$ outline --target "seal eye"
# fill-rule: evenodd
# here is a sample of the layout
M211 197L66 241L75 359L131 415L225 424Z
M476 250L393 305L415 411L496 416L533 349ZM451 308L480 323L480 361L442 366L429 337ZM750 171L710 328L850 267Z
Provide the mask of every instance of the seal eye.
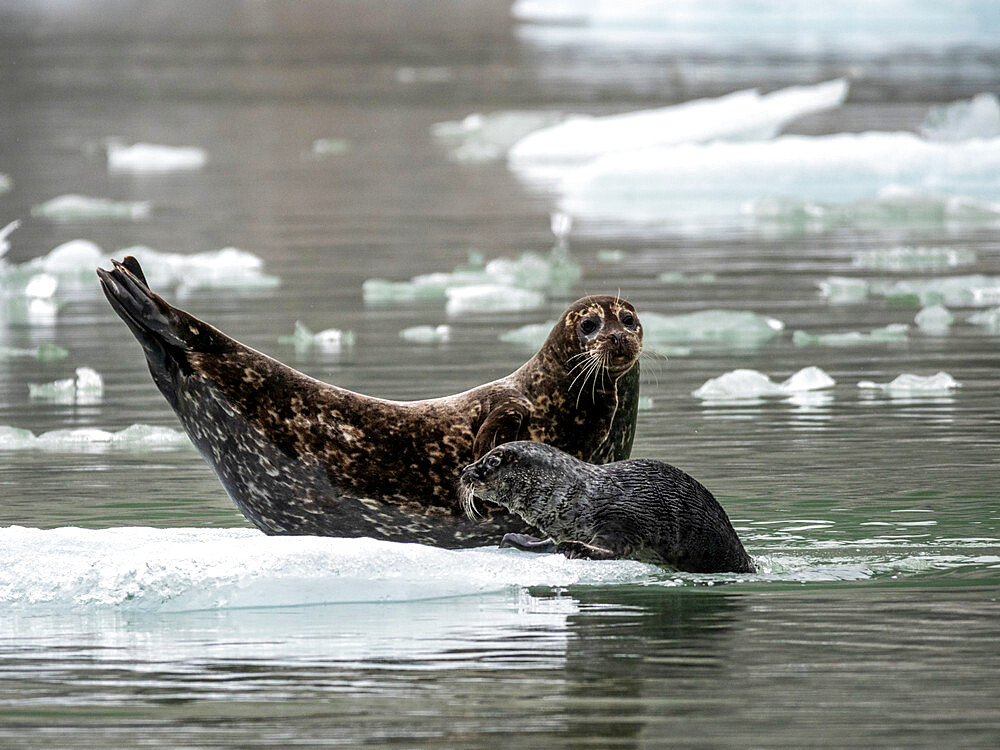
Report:
M485 465L487 469L495 469L501 465L501 459L499 455L493 455L486 459Z
M631 313L627 311L623 311L619 317L621 322L625 327L630 328L635 328L637 324L635 316Z
M595 318L588 318L580 323L580 330L583 335L589 335L597 331L600 326L599 320Z

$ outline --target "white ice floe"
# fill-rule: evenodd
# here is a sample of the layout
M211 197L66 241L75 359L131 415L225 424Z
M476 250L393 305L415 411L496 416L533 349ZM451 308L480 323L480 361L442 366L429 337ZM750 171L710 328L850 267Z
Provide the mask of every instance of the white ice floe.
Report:
M151 203L142 201L115 201L110 199L71 194L66 194L32 207L31 212L32 216L58 221L64 221L94 219L122 219L135 220L148 218L151 211Z
M968 322L978 325L982 325L995 330L1000 330L1000 306L992 308L969 315Z
M556 319L541 323L529 324L506 331L498 337L501 341L532 349L537 349L542 345L557 322Z
M874 329L868 332L855 331L819 334L812 334L797 329L793 334L793 343L798 346L826 346L831 347L864 345L868 344L907 341L909 325L903 324L890 324L883 327Z
M33 348L23 348L0 346L0 360L9 359L35 359L41 362L51 362L65 359L69 356L69 352L65 348L49 342L44 342L38 346Z
M484 312L510 312L532 310L544 306L545 298L542 292L499 284L483 284L479 285L456 287L447 289L446 313L452 316L465 313Z
M445 324L435 326L423 325L406 328L399 333L400 337L410 342L425 344L433 344L446 343L450 340L451 334L451 327Z
M566 115L560 112L501 111L487 114L474 113L459 121L438 122L432 126L432 135L448 147L450 156L454 161L470 163L486 163L506 158L509 148L530 133L553 125L565 119Z
M929 306L940 304L955 307L983 307L1000 302L1000 277L995 277L976 274L936 278L885 280L873 280L868 283L869 293L885 297L889 300L904 303L910 298L920 305Z
M966 248L938 247L911 247L901 246L897 247L856 252L853 257L853 265L859 268L898 271L923 271L938 270L973 264L978 260L974 250Z
M643 312L640 317L643 330L644 341L649 345L678 343L717 342L739 346L751 346L760 344L780 334L784 329L784 323L780 320L748 311L718 310L706 310L685 314L667 316L653 312Z
M952 48L968 46L992 48L1000 29L994 0L956 0L945 5L935 0L829 0L820 4L813 0L718 0L709 4L699 0L516 0L511 11L514 18L526 24L518 30L519 38L540 46L587 45L629 51L651 49L693 53L767 51L789 54L885 54L888 49L939 53Z
M300 321L296 321L293 335L278 336L279 343L294 346L298 353L303 353L313 348L328 353L339 353L344 349L353 346L355 342L355 335L353 331L336 329L327 329L314 333Z
M858 383L858 387L864 389L879 389L892 394L925 394L946 393L962 385L947 373L942 371L930 376L922 376L906 373L900 375L889 383L878 383L870 381L862 381Z
M29 383L29 399L51 401L56 403L90 405L98 403L102 400L104 388L103 380L100 374L91 368L82 367L76 369L74 377L43 384Z
M1000 136L1000 101L994 93L982 93L968 100L932 107L920 128L921 134L929 140L950 141L957 141L975 138L994 138Z
M36 436L29 430L7 426L0 426L0 450L39 450L57 452L66 452L120 449L139 451L153 449L190 447L190 441L184 433L169 428L135 424L116 433L96 428L76 428L53 430Z
M251 529L63 528L44 530L14 526L0 529L0 608L71 610L110 607L136 611L180 611L245 607L273 607L329 603L411 601L503 591L516 587L642 583L665 578L660 568L632 561L571 561L560 555L532 555L494 547L458 550L358 538L268 536Z
M201 148L186 146L179 147L146 143L138 143L131 145L125 145L116 141L108 141L107 146L107 162L109 171L152 173L203 169L207 162L207 152Z
M844 277L829 277L818 282L821 295L827 298L832 304L848 304L862 302L868 298L868 282L864 279L860 279Z
M933 335L946 335L955 319L953 314L943 305L933 305L922 309L917 314L914 321L921 331Z
M765 141L689 144L609 154L569 172L557 187L560 209L575 217L595 221L673 225L680 229L711 223L737 224L769 209L765 201L778 201L777 206L816 204L819 215L824 205L841 205L904 196L910 201L931 195L964 196L982 203L989 214L1000 197L1000 137L951 143L926 141L911 133L870 133L821 136L784 136Z
M768 396L782 396L825 389L835 385L835 380L819 367L811 366L800 370L781 383L774 383L770 377L758 371L750 369L737 369L707 381L700 387L691 394L705 400L730 400L753 399Z
M841 79L812 86L792 87L761 96L756 90L741 91L718 98L697 100L662 108L601 117L573 116L558 124L529 134L510 149L508 162L515 172L530 181L549 181L570 167L624 152L636 153L660 147L725 140L756 140L773 138L791 120L803 114L839 106L845 99L848 87L845 80ZM552 171L552 165L558 165L559 169ZM539 172L534 165L543 165Z

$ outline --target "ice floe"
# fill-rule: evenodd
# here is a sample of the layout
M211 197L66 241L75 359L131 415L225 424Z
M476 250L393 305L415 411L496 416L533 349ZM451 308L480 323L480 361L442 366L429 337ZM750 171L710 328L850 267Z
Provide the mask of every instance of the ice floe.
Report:
M673 285L694 285L715 283L718 279L714 273L687 274L681 272L665 272L658 275L657 280L661 283Z
M190 146L173 146L145 143L138 143L127 145L111 139L106 145L108 170L120 172L141 172L150 173L195 170L203 168L208 160L207 153L204 149Z
M1 229L0 230L0 267L4 263L3 258L10 249L9 237L13 232L19 228L21 223L20 220L15 220L10 222Z
M853 265L858 268L897 271L928 271L945 269L977 263L976 251L966 248L938 247L911 247L901 246L897 247L856 252L853 257Z
M0 360L9 359L35 359L41 362L48 362L59 361L65 359L69 356L69 352L65 348L49 342L43 342L39 346L31 348L21 348L4 346L0 346Z
M191 443L186 434L169 428L139 424L135 424L120 431L112 432L96 428L74 428L53 430L35 436L30 430L7 426L0 426L0 450L40 450L56 452L67 452L118 449L137 451L172 448L190 447Z
M767 396L787 396L792 394L825 389L835 385L835 380L819 367L811 366L800 370L781 383L776 383L766 374L750 369L738 369L709 380L691 394L704 400L732 400L755 399Z
M459 121L449 121L437 123L432 126L432 133L437 140L449 148L449 155L454 161L470 163L483 163L496 161L506 158L509 149L517 142L533 131L552 126L565 119L566 115L560 112L542 111L501 111L487 114L474 113Z
M977 325L982 325L995 330L1000 330L1000 306L986 310L980 311L969 316L968 322Z
M707 310L677 315L665 315L653 312L642 312L640 318L642 323L644 342L653 348L658 344L716 342L739 346L756 346L780 334L784 329L784 323L777 319L748 311L720 310Z
M899 305L928 306L942 304L953 307L984 307L1000 302L1000 277L994 277L978 274L957 276L919 279L875 280L868 282L869 294L879 295Z
M868 281L863 279L844 277L830 277L818 283L821 295L829 299L832 304L848 304L862 302L868 298Z
M506 331L498 337L503 342L517 345L524 348L537 349L542 345L557 322L555 319L541 323L529 324Z
M353 331L336 329L331 328L314 333L300 321L296 321L293 335L283 335L278 337L278 343L294 346L297 353L302 354L314 348L327 353L339 353L344 349L353 346L355 342L355 335Z
M824 346L833 347L863 345L875 343L898 342L907 340L909 326L905 324L889 324L889 325L866 332L857 331L813 334L797 329L793 334L793 343L797 346Z
M599 158L567 174L557 187L560 210L590 220L673 225L679 228L711 222L734 223L748 216L755 219L767 200L778 201L777 206L841 205L880 199L890 187L889 198L925 199L929 195L961 196L982 202L988 213L1000 214L996 202L1000 197L1000 138L950 142L930 142L910 133L867 133L823 136L782 136L768 141L694 143L612 154Z
M662 108L599 117L573 116L560 123L527 135L509 150L511 168L520 173L534 163L573 165L626 151L646 150L659 147L724 140L758 140L773 138L788 121L803 114L839 106L846 97L848 86L846 80L841 79L812 86L791 87L763 95L755 90L741 91L717 98L695 100Z
M434 344L447 343L451 337L451 326L444 324L436 326L424 325L410 327L402 330L399 334L402 339L416 343L427 344Z
M1000 101L994 93L982 93L969 100L931 107L920 129L921 134L929 140L948 141L957 141L975 138L994 138L1000 136Z
M934 335L943 335L947 334L955 319L953 314L943 305L933 305L920 310L915 317L915 323L922 332Z
M99 403L103 398L104 384L101 375L91 368L83 367L76 369L74 377L43 384L29 383L29 399L49 401L56 403L88 405Z
M72 194L66 194L32 207L31 212L32 216L58 221L64 221L94 219L119 219L136 220L148 218L151 212L151 203L143 201L115 201L110 199Z
M885 391L891 394L927 394L946 393L962 385L947 373L942 371L930 376L923 376L906 373L900 375L890 382L886 383L878 383L870 381L859 381L858 387L864 389L877 389Z
M351 142L344 138L321 138L313 141L310 148L309 155L314 158L323 158L341 155L347 153L351 150L352 146Z
M472 312L511 312L533 310L545 305L545 297L541 292L502 284L478 284L478 285L454 287L446 289L447 300L446 307L447 314L452 316Z

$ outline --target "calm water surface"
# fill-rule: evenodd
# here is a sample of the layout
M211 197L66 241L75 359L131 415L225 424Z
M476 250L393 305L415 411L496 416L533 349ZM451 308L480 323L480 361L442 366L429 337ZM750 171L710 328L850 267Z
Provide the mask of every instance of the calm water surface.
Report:
M689 344L688 355L646 361L636 455L671 461L713 488L763 572L750 580L680 575L625 563L548 563L494 551L447 553L387 544L359 557L334 539L299 560L294 549L231 530L249 528L193 448L66 446L58 450L0 450L0 691L0 745L13 747L362 745L478 747L497 740L513 746L994 747L1000 738L1000 467L1000 405L996 330L965 322L973 308L954 307L956 322L946 335L928 335L911 325L919 307L891 305L879 297L833 306L816 284L831 275L886 279L1000 273L1000 243L990 222L923 218L687 231L578 222L568 244L584 275L571 294L620 291L642 311L670 315L715 308L751 311L782 320L785 332L757 346ZM515 24L504 2L295 4L71 3L0 3L0 170L13 184L0 198L0 225L21 218L5 261L18 265L79 237L112 254L135 244L184 255L234 246L260 256L277 289L191 291L180 305L248 344L326 381L389 398L422 398L454 392L508 373L531 353L497 338L509 328L556 318L568 299L557 294L532 312L446 314L443 302L365 306L361 283L454 269L476 249L489 259L550 250L555 196L522 185L504 162L458 163L431 134L432 124L484 111L539 110L601 114L649 108L756 86L765 91L848 76L852 89L844 106L794 119L785 131L807 135L918 129L931 106L998 89L1000 51L973 35L942 54L939 45L787 52L733 42L675 53L655 44L611 46L599 35ZM114 431L136 424L179 427L150 380L138 347L88 278L57 290L58 313L40 322L9 307L0 316L0 346L28 348L50 341L70 351L67 359L0 358L0 424L40 433L79 426ZM838 381L822 394L709 403L691 395L705 380L742 367L782 379L813 364ZM157 174L109 173L100 144L111 135L132 142L199 146L210 155L205 169ZM938 271L858 271L854 254L902 245L972 249L974 263ZM147 220L44 220L30 208L67 192L152 204ZM82 365L102 373L105 394L93 404L29 400L28 385L69 377ZM907 340L854 346L796 346L790 333L866 331L893 323L911 324ZM357 344L341 353L301 352L278 342L299 320L312 329L354 330ZM962 387L926 395L864 391L856 383L946 370ZM399 339L404 327L451 324L449 343L421 346ZM711 284L667 285L656 278L667 271L716 274ZM309 152L319 138L346 140L344 151L319 158ZM754 25L737 2L731 26ZM322 574L322 567L351 564L351 575Z

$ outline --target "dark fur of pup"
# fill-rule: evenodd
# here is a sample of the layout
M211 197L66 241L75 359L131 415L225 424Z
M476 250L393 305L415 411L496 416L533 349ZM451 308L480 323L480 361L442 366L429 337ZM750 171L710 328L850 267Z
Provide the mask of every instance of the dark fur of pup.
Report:
M569 306L538 353L512 374L456 395L411 402L392 401L356 393L312 378L234 340L217 329L172 306L149 290L140 266L132 257L98 272L106 298L142 345L152 378L240 511L257 527L270 534L306 534L376 538L456 547L481 546L505 532L532 532L521 519L496 506L480 521L471 521L463 512L454 487L461 468L497 445L516 439L547 441L583 459L604 463L629 456L637 411L642 330L632 305L610 296L585 297Z
M548 543L530 542L523 546L518 534L508 534L500 546L514 546L535 551L558 551L572 558L608 559L629 558L666 564L682 571L705 573L753 573L755 569L729 519L710 491L683 471L660 461L641 459L620 461L602 466L584 462L550 445L520 441L499 446L462 471L459 491L470 517L475 515L477 498L503 506L552 538Z

